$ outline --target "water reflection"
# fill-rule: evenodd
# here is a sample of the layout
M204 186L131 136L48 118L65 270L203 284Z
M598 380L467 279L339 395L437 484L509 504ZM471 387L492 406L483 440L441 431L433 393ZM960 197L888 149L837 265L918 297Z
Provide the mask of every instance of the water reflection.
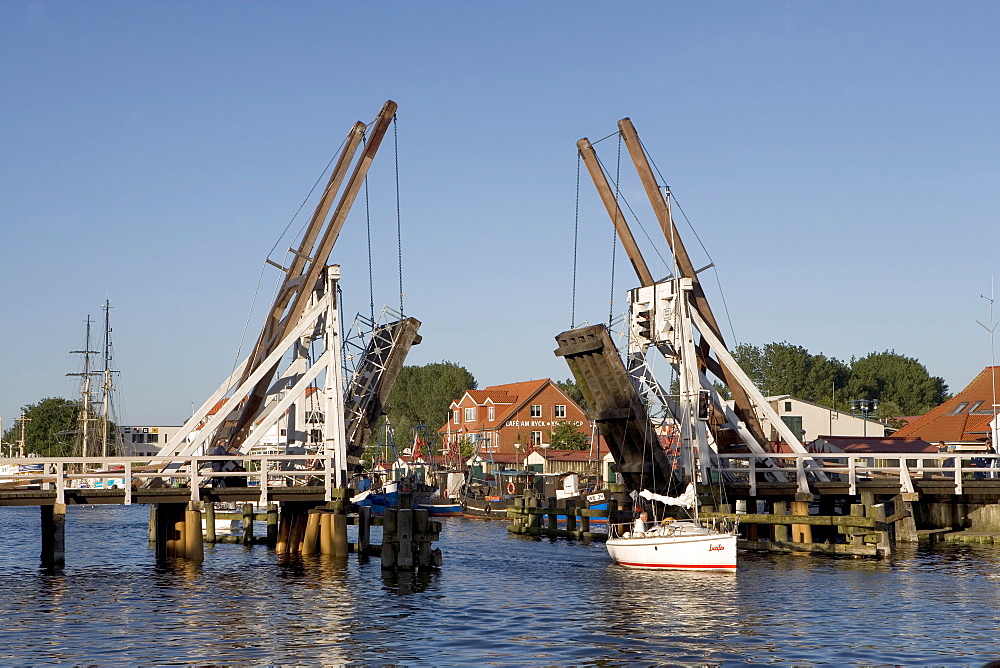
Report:
M948 544L901 546L890 561L877 561L744 553L737 574L633 571L611 564L603 545L508 537L505 525L448 518L442 535L443 567L438 573L382 573L379 560L315 558L281 559L263 547L210 545L203 565L173 559L158 565L146 541L145 508L70 509L67 525L67 565L63 574L45 574L38 569L38 509L0 509L0 593L5 603L5 628L0 637L0 656L21 664L51 663L134 664L214 662L228 664L259 663L461 665L491 663L502 665L686 665L763 663L838 664L984 664L996 651L995 630L1000 622L1000 546Z

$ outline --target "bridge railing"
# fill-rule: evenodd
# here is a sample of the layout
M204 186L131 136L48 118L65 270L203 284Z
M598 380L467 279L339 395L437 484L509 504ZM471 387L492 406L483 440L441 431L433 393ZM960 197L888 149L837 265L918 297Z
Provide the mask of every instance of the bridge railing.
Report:
M227 478L246 478L246 486L260 486L260 505L267 505L269 490L279 487L322 483L326 501L332 500L335 480L332 470L334 455L303 454L299 455L213 455L170 457L151 456L135 457L46 457L0 458L0 486L13 487L2 483L39 484L44 489L56 489L56 503L65 503L65 489L81 488L124 489L125 504L130 506L135 489L154 479L161 479L167 486L188 487L193 501L200 501L201 490ZM212 471L213 464L227 464L231 462L238 463L243 470ZM162 470L169 465L178 465L177 469L166 473Z
M721 466L709 468L711 472L721 475L724 480L749 482L751 497L756 495L758 482L770 482L768 473L779 472L787 476L794 472L799 491L808 492L810 482L815 480L815 471L822 471L833 482L848 482L850 494L855 495L858 482L888 478L897 483L901 492L914 492L913 478L953 481L955 494L963 494L963 482L972 479L1000 479L1000 457L992 453L944 452L940 453L757 453L719 454ZM805 462L815 462L815 468L810 469ZM779 468L767 464L776 460Z

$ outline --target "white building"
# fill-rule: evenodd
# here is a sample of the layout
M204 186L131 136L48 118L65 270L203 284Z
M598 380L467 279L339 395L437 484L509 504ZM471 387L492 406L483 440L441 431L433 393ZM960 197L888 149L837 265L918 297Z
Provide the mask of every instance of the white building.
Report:
M805 443L810 442L821 436L848 436L885 437L887 426L874 420L859 417L787 395L765 397L768 402L782 420L794 434L800 435L800 442ZM767 437L772 441L782 440L773 427Z
M122 456L149 456L156 455L159 451L175 434L181 430L183 426L119 426L119 432L125 447L125 452L117 453Z

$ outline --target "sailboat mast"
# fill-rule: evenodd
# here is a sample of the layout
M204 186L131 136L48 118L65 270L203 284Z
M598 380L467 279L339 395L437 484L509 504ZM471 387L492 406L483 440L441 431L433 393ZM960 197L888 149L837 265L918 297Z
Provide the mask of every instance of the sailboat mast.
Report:
M87 457L88 453L89 442L88 437L91 404L90 385L90 360L91 320L88 313L86 324L86 332L84 352L84 357L83 380L81 394L82 408L81 429L82 435L80 456Z
M102 394L101 457L108 457L108 440L110 407L113 385L110 355L110 303L107 299L104 306L105 316L105 321L103 349Z

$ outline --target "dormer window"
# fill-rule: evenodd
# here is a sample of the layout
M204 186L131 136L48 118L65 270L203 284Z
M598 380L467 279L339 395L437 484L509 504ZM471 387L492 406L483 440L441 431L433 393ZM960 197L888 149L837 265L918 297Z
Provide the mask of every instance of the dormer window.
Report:
M489 406L488 409L488 421L494 421L495 419L495 410L493 406Z
M453 417L453 423L457 425L458 424L460 423L460 415L459 410L456 409L452 411Z
M464 422L472 422L476 420L476 407L469 407L464 409Z

